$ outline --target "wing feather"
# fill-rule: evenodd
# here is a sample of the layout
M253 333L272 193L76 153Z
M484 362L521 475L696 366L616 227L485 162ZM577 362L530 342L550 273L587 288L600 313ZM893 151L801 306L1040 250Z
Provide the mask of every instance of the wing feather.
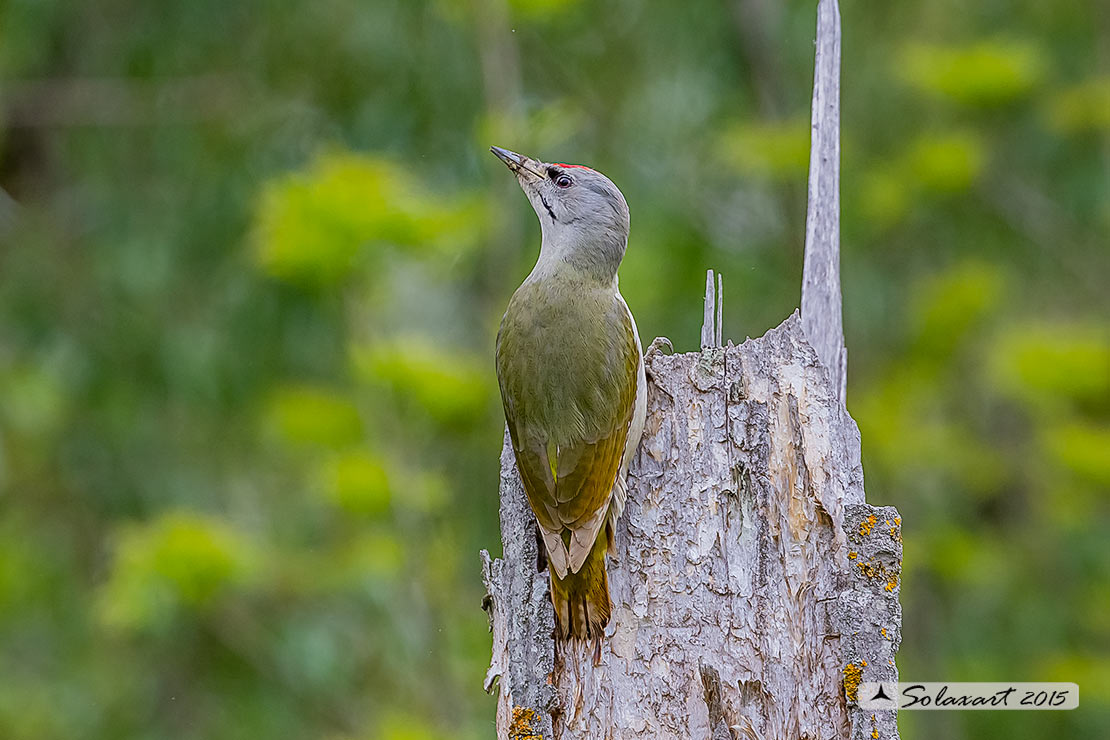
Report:
M547 324L526 317L535 314L535 300L529 313L513 310L517 295L511 302L498 336L498 374L510 435L527 497L539 524L552 567L562 577L581 568L606 521L617 475L622 464L635 411L640 360L639 344L630 315L619 294L608 293L592 315L601 320L592 332L581 326L556 338ZM576 304L591 308L580 295Z

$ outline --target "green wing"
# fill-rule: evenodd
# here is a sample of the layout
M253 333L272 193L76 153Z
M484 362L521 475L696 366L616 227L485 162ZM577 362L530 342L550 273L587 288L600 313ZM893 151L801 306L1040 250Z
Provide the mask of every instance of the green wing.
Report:
M562 575L578 570L591 550L603 523L626 443L634 405L640 357L628 311L612 292L574 296L572 301L544 294L544 290L525 284L513 297L499 333L497 357L498 376L510 435L527 497L540 525L553 567Z

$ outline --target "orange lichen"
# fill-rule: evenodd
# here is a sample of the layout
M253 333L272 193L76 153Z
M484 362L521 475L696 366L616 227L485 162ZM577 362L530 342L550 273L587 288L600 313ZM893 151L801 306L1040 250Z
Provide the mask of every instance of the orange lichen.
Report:
M848 554L848 558L851 559L856 559L858 555L857 552L853 551Z
M860 536L868 536L872 531L874 526L877 522L877 517L874 515L870 515L860 524L859 531Z
M862 662L860 666L850 662L844 668L843 688L847 701L855 703L858 699L858 692L859 686L862 681Z
M509 740L543 740L542 735L539 731L533 728L533 723L539 718L534 709L517 706L513 706L512 717L508 731Z
M861 561L856 564L861 569L861 574L868 578L873 580L879 578L882 574L883 569L881 565L872 561L872 562Z
M871 561L860 561L855 564L860 568L861 575L870 580L880 580L885 581L884 587L886 591L891 592L898 586L899 580L899 576L898 571L889 569L879 562L873 560Z
M873 713L871 716L872 729L871 736L873 740L877 740L879 736L877 726L877 722L876 717Z

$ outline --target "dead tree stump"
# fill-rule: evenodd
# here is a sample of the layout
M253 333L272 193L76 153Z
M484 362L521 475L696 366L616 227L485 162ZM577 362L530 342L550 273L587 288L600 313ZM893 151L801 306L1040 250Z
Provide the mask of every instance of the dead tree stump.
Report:
M501 560L481 552L493 644L486 689L497 692L497 731L500 739L731 740L742 738L809 740L897 738L895 711L869 712L856 706L861 681L897 681L894 658L900 639L901 521L894 509L865 503L858 429L844 407L846 359L841 323L839 272L839 16L836 0L820 0L805 265L801 310L760 338L722 347L720 291L709 274L701 352L670 355L648 351L648 415L643 441L630 473L628 504L616 531L617 555L607 563L614 610L597 666L588 649L556 646L548 583L535 524L507 440L501 456Z

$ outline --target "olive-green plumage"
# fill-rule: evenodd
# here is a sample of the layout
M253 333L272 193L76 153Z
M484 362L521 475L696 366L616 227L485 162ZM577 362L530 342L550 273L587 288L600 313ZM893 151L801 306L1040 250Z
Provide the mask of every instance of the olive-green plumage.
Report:
M612 542L613 525L624 504L624 477L642 431L645 404L642 353L633 318L617 288L616 274L628 235L628 211L620 192L606 177L586 168L547 164L494 149L517 174L542 223L543 241L536 267L511 298L498 335L496 364L507 423L524 487L547 548L558 631L563 638L589 639L601 636L611 613L605 564L606 547Z

